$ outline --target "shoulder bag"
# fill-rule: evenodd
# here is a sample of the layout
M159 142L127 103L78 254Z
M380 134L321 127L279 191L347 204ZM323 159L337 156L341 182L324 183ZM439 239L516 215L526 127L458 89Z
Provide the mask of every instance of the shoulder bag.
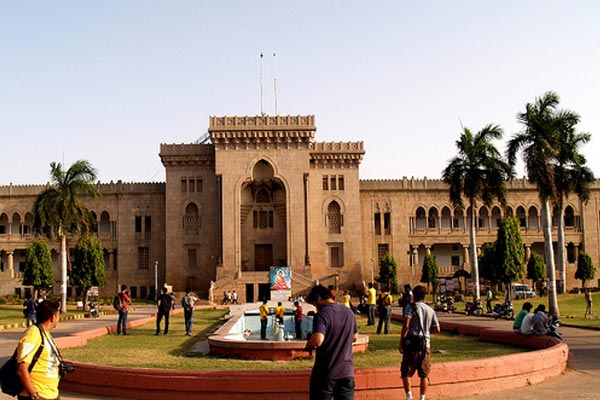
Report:
M404 353L409 353L411 354L419 352L423 352L427 350L426 340L420 319L419 315L417 311L417 307L416 302L410 305L413 307L412 314L414 319L416 318L420 330L420 334L414 335L409 334L403 338L402 343L402 348Z
M17 350L16 348L12 356L0 369L0 381L2 392L12 396L15 396L22 392L24 388L17 373L17 368L18 364L17 359ZM44 340L44 336L40 327L36 325L40 331L41 339L41 343L34 355L33 359L28 368L28 371L31 372L38 360L45 345Z

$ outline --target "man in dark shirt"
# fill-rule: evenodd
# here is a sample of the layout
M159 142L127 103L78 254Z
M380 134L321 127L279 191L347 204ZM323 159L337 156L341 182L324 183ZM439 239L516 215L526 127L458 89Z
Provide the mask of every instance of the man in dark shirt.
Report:
M164 335L168 334L170 312L173 304L173 297L167 293L167 288L163 287L162 290L162 294L158 298L157 302L158 310L156 321L156 331L155 335L160 335L160 324L164 316L165 321Z
M330 400L332 396L337 400L352 400L354 396L354 369L352 347L353 343L358 339L358 328L354 315L350 309L332 299L331 291L322 285L313 287L308 297L307 302L314 305L318 311L313 320L313 331L307 344L308 349L316 349L316 357L310 380L310 400Z

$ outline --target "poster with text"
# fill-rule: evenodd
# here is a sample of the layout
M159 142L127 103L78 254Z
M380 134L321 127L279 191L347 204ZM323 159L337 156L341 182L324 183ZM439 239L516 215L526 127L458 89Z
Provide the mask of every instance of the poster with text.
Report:
M279 267L270 267L270 273L271 299L277 301L286 301L291 295L291 267L287 266L281 266Z

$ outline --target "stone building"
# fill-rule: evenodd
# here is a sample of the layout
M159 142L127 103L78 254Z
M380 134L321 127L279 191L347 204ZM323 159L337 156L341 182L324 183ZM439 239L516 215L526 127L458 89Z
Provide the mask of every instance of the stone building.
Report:
M379 261L389 251L399 264L399 283L418 283L423 257L429 253L436 257L442 277L467 275L470 270L468 221L465 212L453 208L449 200L447 186L439 180L420 179L382 180L359 180L359 167L365 153L362 142L315 142L316 124L313 116L279 116L211 117L209 124L210 144L161 144L159 153L166 172L166 183L123 183L97 184L102 196L96 199L83 199L98 220L98 235L104 248L109 292L114 292L119 284L129 284L133 297L153 297L156 283L172 285L175 292L190 287L205 296L235 289L244 301L255 301L269 294L269 267L291 265L293 293L303 292L317 281L326 285L357 290L378 275ZM33 238L31 209L35 196L46 187L12 185L0 187L0 294L24 293L19 280L26 251ZM535 187L522 180L515 180L508 185L508 207L478 205L478 245L496 240L497 219L509 214L520 218L527 256L533 251L543 254L543 236L540 219L540 205ZM578 251L583 249L590 254L596 266L600 263L600 241L598 233L600 186L595 184L590 202L583 204L575 196L565 203L567 266L566 287L579 286L574 276ZM58 289L60 276L58 264L59 243L50 240ZM70 247L77 238L70 238Z

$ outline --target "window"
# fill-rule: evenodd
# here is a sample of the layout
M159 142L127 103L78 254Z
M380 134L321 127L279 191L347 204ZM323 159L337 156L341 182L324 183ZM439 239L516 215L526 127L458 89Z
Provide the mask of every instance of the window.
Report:
M375 212L377 213L374 213L374 223L375 235L381 235L381 217L380 219L381 214L379 212Z
M328 243L329 256L330 263L330 267L335 268L339 268L343 267L343 260L344 256L343 251L343 243Z
M198 208L194 203L190 203L186 208L183 224L186 233L196 233L200 226L200 219L199 215Z
M336 177L337 176L331 176L330 179L330 190L337 190Z
M135 232L137 233L141 233L142 231L142 217L140 216L135 216Z
M454 266L459 266L460 264L460 257L458 256L451 256L451 265Z
M382 260L385 255L389 252L389 245L386 243L382 244L378 244L378 254L377 265L380 266L381 266Z
M428 220L428 228L435 228L436 226L436 219L433 217L429 217Z
M196 183L195 179L190 179L188 182L188 191L192 193L196 191L195 184Z
M457 218L453 218L452 221L452 228L458 228L460 227L459 223L459 219Z
M328 222L329 233L341 233L342 219L340 208L339 204L335 201L332 201L328 206L327 222Z
M338 190L343 191L344 189L344 177L343 175L339 175L338 178Z
M145 216L144 221L145 225L144 227L144 231L146 234L150 234L151 232L151 216Z
M194 270L197 268L197 251L194 247L193 249L188 249L188 268Z
M140 289L140 296L142 299L146 299L148 298L147 293L147 287L145 286L141 286Z
M147 247L138 247L138 268L142 270L148 270L149 268L149 248Z
M326 191L327 190L329 190L328 181L328 176L326 175L323 176L322 185L322 189Z
M181 191L182 193L186 193L187 191L187 179L183 178L181 180Z
M200 193L203 191L203 180L201 178L197 178L196 181L196 191Z
M391 231L391 216L389 212L385 212L387 213L384 213L384 233L385 235L389 235Z
M273 216L273 211L253 211L253 225L254 229L262 229L273 228L274 219Z

